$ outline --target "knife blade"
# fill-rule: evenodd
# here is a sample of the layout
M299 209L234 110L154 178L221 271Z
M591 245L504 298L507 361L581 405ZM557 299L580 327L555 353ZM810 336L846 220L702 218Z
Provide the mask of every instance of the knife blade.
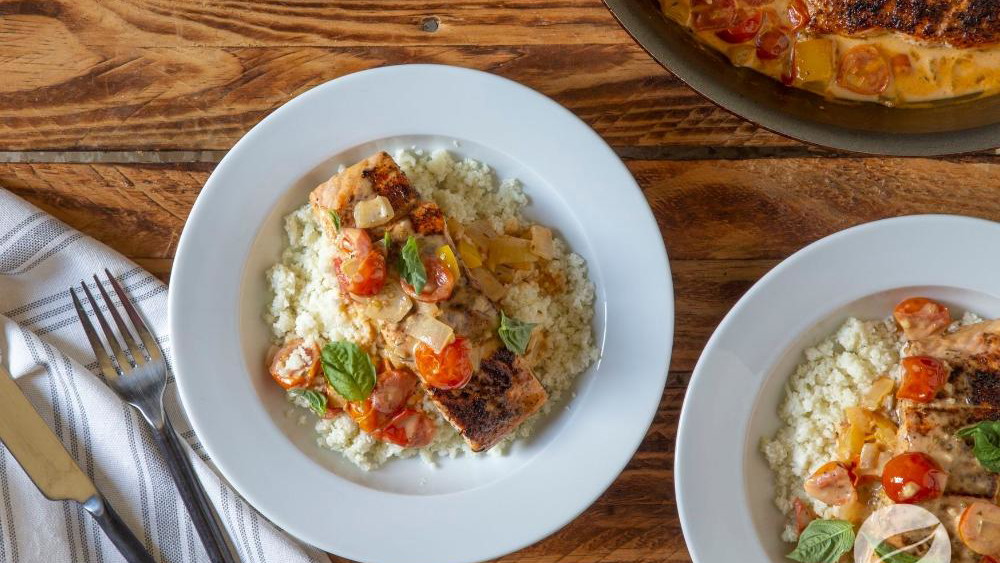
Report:
M97 494L96 487L68 453L63 445L34 408L7 371L0 366L0 439L42 493L50 500L71 500L83 503Z
M56 436L35 409L8 372L0 365L0 439L45 497L51 500L75 501L91 514L120 552L131 563L154 563L153 558L99 492L91 479L82 471Z

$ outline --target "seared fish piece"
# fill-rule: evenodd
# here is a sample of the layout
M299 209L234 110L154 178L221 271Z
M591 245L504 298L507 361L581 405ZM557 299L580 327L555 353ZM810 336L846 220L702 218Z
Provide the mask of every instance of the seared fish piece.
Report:
M479 452L489 449L514 430L526 419L540 409L547 399L547 393L525 364L524 360L505 348L500 347L481 362L479 370L475 372L467 385L460 389L448 391L430 388L430 397L445 417L462 435L473 451Z
M314 189L309 198L317 217L323 224L327 233L336 233L329 211L338 214L342 227L355 227L353 210L356 203L381 195L390 201L396 218L404 217L417 202L417 193L393 159L386 152L380 152L342 171Z
M983 47L1000 42L1000 0L808 0L811 18L810 30L814 32L853 35L893 31L902 33L929 44L963 47Z
M986 471L979 463L969 442L955 436L957 431L967 426L986 420L1000 420L1000 410L983 407L955 406L928 406L905 401L900 410L900 425L897 441L897 452L914 451L928 453L949 475L945 492L949 494L976 497L987 500L1000 499L1000 476Z
M970 325L950 334L940 335L909 343L909 352L915 355L925 355L934 357L945 361L951 370L948 384L940 393L933 404L966 404L990 407L1000 409L1000 321L994 320Z

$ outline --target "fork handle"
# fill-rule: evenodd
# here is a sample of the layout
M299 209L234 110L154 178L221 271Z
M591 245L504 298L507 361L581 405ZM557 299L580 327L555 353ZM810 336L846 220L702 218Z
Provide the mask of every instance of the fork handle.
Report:
M155 441L161 451L194 526L212 563L239 563L240 559L231 550L227 537L213 509L210 501L198 478L177 434L168 418L164 415L162 428L152 427L152 433Z
M153 558L143 545L119 516L100 494L92 497L83 503L83 507L89 512L128 563L155 563Z

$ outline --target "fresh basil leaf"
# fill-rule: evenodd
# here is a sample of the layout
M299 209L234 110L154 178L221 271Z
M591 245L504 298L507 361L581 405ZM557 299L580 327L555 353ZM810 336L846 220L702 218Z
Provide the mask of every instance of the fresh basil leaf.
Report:
M906 551L901 551L887 542L883 541L875 547L874 551L882 563L918 563L920 558Z
M534 328L538 324L525 322L509 317L501 310L501 320L498 332L500 338L508 350L522 356L525 354Z
M956 436L967 439L971 438L974 442L973 452L983 467L992 473L1000 473L1000 421L983 421L977 424L964 428L957 432Z
M338 213L331 210L329 214L337 232L339 233L341 229L341 219Z
M402 248L401 253L399 267L401 276L414 290L415 294L420 294L426 285L427 279L427 273L420 256L420 251L419 246L415 237L410 236Z
M846 553L853 549L855 538L855 533L852 523L840 520L813 520L800 535L797 546L792 552L787 555L788 558L803 563L835 563Z
M308 404L309 408L319 416L323 416L326 412L327 404L327 396L314 390L293 389L288 391L289 396L297 399L302 397Z
M374 365L369 355L356 344L344 341L335 341L327 344L322 350L321 356L324 375L331 386L345 399L353 401L361 401L369 397L375 384L376 378Z

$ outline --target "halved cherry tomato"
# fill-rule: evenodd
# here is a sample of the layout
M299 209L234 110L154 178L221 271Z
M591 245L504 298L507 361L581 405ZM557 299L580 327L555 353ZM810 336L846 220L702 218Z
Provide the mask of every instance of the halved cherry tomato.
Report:
M877 95L883 92L889 84L890 72L888 64L877 48L869 44L862 44L847 51L840 61L840 68L837 79L838 84L847 89L862 95Z
M959 520L958 528L959 536L969 549L979 554L987 556L1000 556L1000 507L990 502L978 501L970 504L963 512Z
M913 67L910 59L908 55L902 53L891 56L890 60L890 65L893 71L893 75L897 77L902 76L910 76L913 72Z
M896 396L901 399L909 399L917 402L926 403L932 401L947 382L948 375L945 366L937 359L927 356L914 356L904 358L901 362L904 372L901 384Z
M470 348L466 339L458 337L451 343L445 346L439 354L435 353L432 348L422 343L417 346L415 352L415 360L418 373L426 384L432 387L445 390L461 388L468 382L472 375L473 369L470 354Z
M817 518L814 510L798 497L794 497L793 502L796 530L800 534L806 529L811 522Z
M788 18L791 25L790 31L797 31L805 27L810 22L810 16L807 8L803 0L791 0L788 6L787 11Z
M741 13L741 19L733 26L723 30L716 32L717 37L729 43L736 44L745 42L753 38L760 30L763 17L761 11L757 11L751 14Z
M692 27L697 31L727 29L735 24L738 14L735 0L692 0L691 7Z
M400 369L388 369L378 374L375 386L370 397L372 407L381 413L392 416L402 410L418 385L418 381L415 375L408 369L402 368Z
M355 257L363 257L369 253L373 247L371 239L367 232L363 229L355 228L343 228L339 236L338 246L342 251Z
M269 374L283 389L304 388L309 386L318 371L320 363L318 360L320 356L319 348L315 344L307 345L302 339L289 342L276 353L269 367ZM288 365L290 360L295 364Z
M947 307L927 298L918 297L904 300L894 308L893 315L908 339L921 339L932 335L944 330L951 322L950 312Z
M980 563L1000 563L1000 559L995 558L991 556L984 556L981 561Z
M402 279L400 281L403 290L411 297L419 301L431 303L442 301L450 297L455 285L455 276L447 265L436 257L423 257L422 259L427 275L427 281L419 296L409 283Z
M855 486L857 479L846 464L836 462L829 462L820 467L816 472L807 479L804 485L805 492L815 499L832 506L843 506L857 501L858 497Z
M386 424L386 419L380 412L373 408L370 398L363 401L352 401L347 403L344 410L358 425L361 430L371 434Z
M343 291L360 296L372 296L378 294L384 285L386 274L386 265L385 256L373 247L370 237L364 229L350 228L344 228L339 235L338 244L340 250L346 254L347 258L338 257L333 260L334 271ZM349 259L353 265L348 274L344 270Z
M380 438L403 447L411 447L416 448L425 446L431 442L436 432L436 428L433 422L423 413L413 409L405 409L396 416L378 433Z
M349 276L343 272L343 261L339 258L334 258L334 269L343 290L358 296L373 296L378 294L384 286L386 275L386 264L385 257L378 250L372 250L360 261L355 272Z
M885 492L894 502L909 504L937 498L943 493L947 480L947 475L931 457L923 453L917 452L907 452L892 458L886 465L883 471L882 481Z
M789 37L783 32L777 29L771 29L759 35L756 42L756 52L759 59L764 60L770 60L777 59L787 52L791 44Z

